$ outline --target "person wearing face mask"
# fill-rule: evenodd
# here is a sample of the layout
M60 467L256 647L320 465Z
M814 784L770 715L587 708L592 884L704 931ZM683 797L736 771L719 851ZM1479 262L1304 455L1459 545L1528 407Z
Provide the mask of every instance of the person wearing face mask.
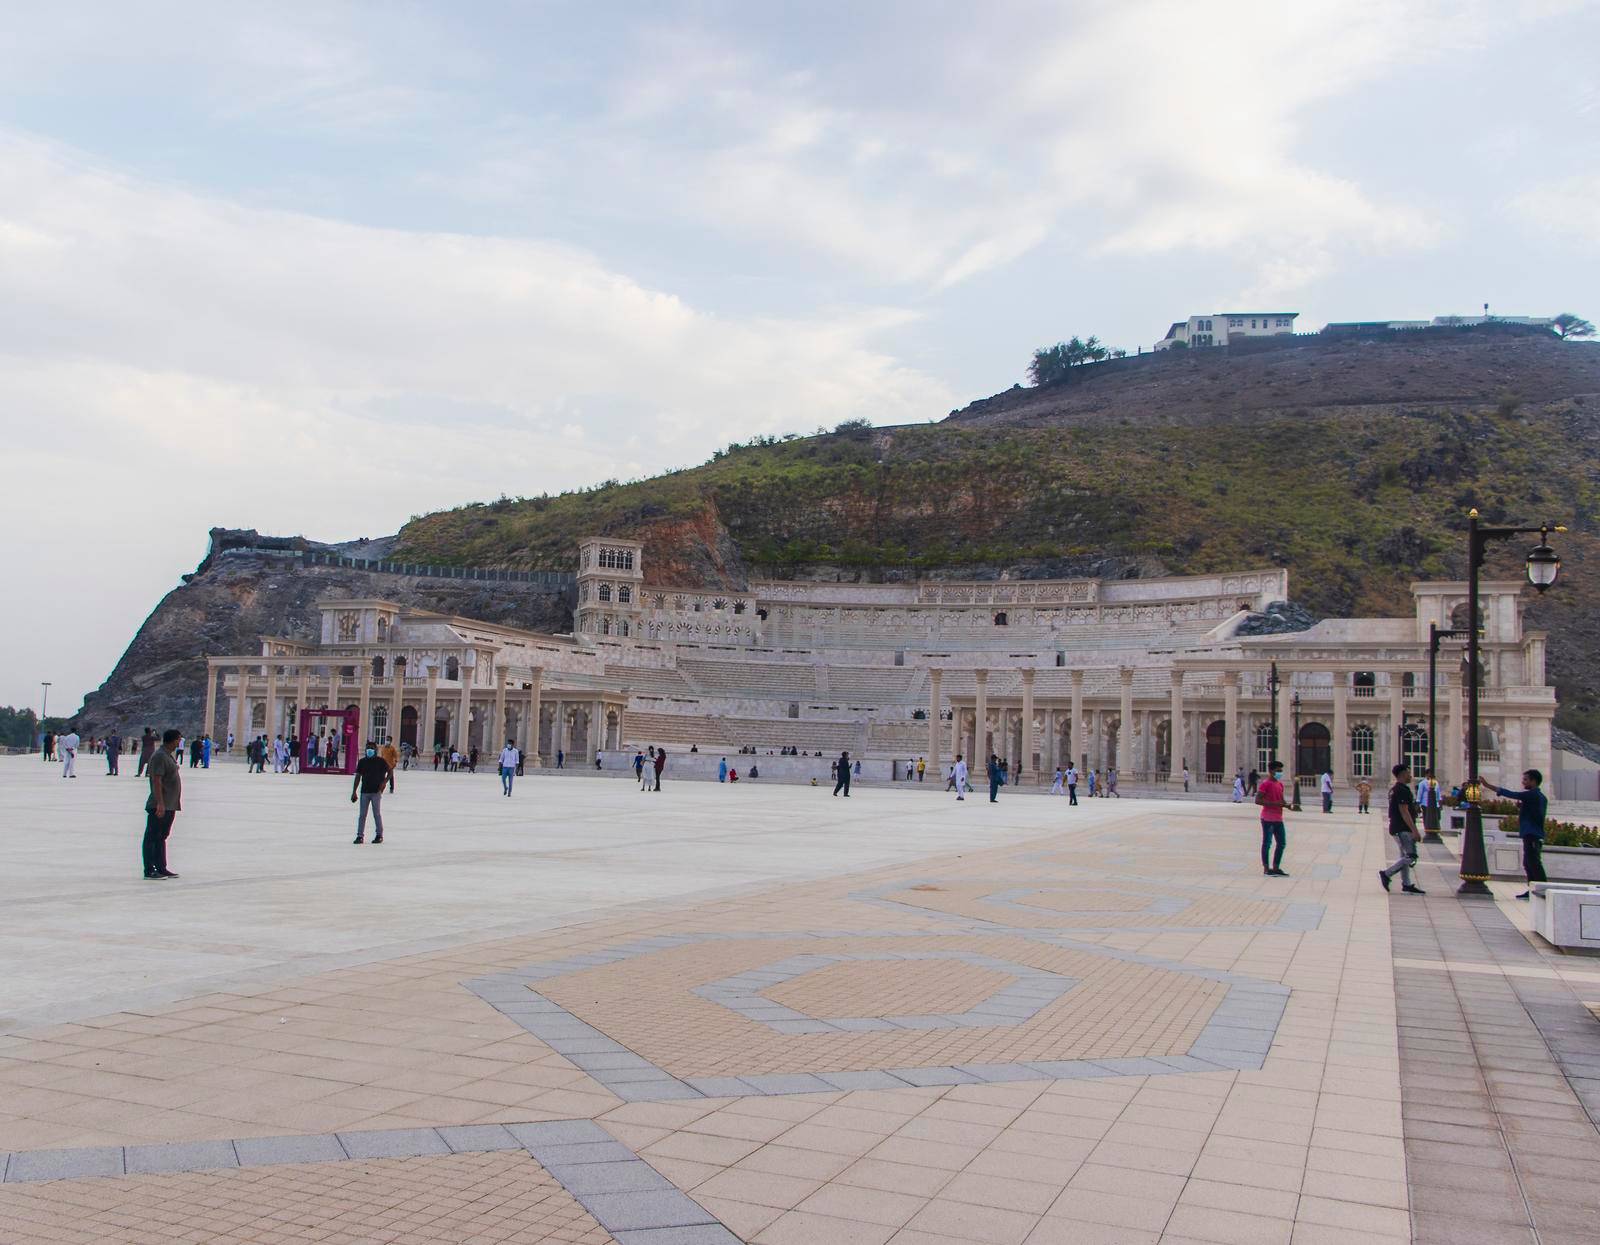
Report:
M356 764L351 799L352 803L359 801L358 826L354 844L364 843L364 829L369 808L373 817L375 826L374 845L383 843L383 825L381 815L381 797L386 784L391 793L395 789L393 769L378 753L375 742L370 740L366 743L365 754Z
M499 756L499 770L502 781L504 795L509 798L512 793L513 781L520 763L520 755L513 740L508 739L504 748Z

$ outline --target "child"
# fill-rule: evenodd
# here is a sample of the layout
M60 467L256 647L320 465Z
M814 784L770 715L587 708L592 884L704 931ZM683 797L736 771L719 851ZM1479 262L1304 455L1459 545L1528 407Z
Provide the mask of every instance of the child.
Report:
M1370 798L1372 790L1372 784L1369 778L1363 777L1357 782L1358 802L1358 813L1365 814L1370 813Z

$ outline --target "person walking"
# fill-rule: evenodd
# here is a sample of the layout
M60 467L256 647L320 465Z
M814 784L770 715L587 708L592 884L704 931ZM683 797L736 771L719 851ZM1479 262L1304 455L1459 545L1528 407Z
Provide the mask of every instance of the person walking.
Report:
M1281 780L1282 763L1275 761L1270 764L1268 776L1258 782L1255 803L1261 807L1260 819L1262 835L1261 857L1264 876L1284 877L1289 875L1280 868L1286 844L1286 833L1284 820L1285 798L1284 786ZM1269 856L1269 851L1275 844L1275 852Z
M919 756L916 766L916 777L918 782L924 781L926 767L925 758Z
M106 747L105 751L108 767L107 776L117 776L119 772L119 756L123 741L119 733L113 731L106 741Z
M666 749L662 747L657 747L653 763L653 790L659 794L661 786L662 777L666 764Z
M57 745L62 765L62 777L76 779L75 764L77 753L81 743L80 737L75 730L70 730L57 738Z
M1398 872L1401 876L1403 893L1426 894L1422 889L1414 885L1411 871L1417 860L1416 844L1418 839L1417 822L1419 808L1409 785L1412 776L1404 762L1395 765L1392 770L1394 781L1389 791L1388 832L1395 839L1399 855L1391 865L1378 871L1379 880L1386 891L1390 890L1392 877Z
M1183 789L1185 793L1190 793L1191 774L1189 768L1185 765L1182 770Z
M836 782L833 792L834 797L840 795L841 790L846 798L850 796L851 773L851 766L849 752L843 751L835 764Z
M1114 797L1120 799L1120 794L1118 790L1118 773L1114 765L1108 768L1106 776L1105 793L1107 798Z
M1003 781L1004 776L999 759L995 754L991 754L987 763L986 770L989 786L989 803L997 802L998 791Z
M231 729L227 732L226 739L226 751L231 754L234 748L235 740L235 734Z
M952 772L952 782L957 793L957 801L963 801L968 784L969 773L967 764L962 755L958 754L955 759Z
M718 783L724 783L727 781L728 771L728 766L726 758L722 757L719 762L717 773Z
M1233 782L1232 802L1237 803L1242 803L1245 798L1245 781L1242 772L1235 775Z
M1061 795L1064 791L1064 772L1059 764L1054 767L1053 779L1050 789L1050 794L1055 795Z
M351 803L359 802L357 834L353 842L360 845L364 840L364 829L369 807L375 824L374 845L383 843L383 825L381 815L381 798L386 783L390 793L395 789L393 769L378 753L375 742L368 740L364 756L357 762L353 780Z
M156 749L156 738L152 729L148 726L143 729L139 746L139 758L136 770L136 777L142 777Z
M556 769L564 769L564 762L565 754L563 749L558 748L556 754Z
M203 752L202 763L202 768L209 769L211 759L214 745L210 736L207 734L202 737Z
M645 787L644 778L645 757L642 750L637 750L633 763L636 779L642 791Z
M1077 790L1079 775L1074 763L1069 762L1065 774L1065 779L1069 800L1069 807L1078 805Z
M520 756L513 740L508 739L504 748L499 756L498 764L503 787L504 795L509 798L512 794L513 782Z
M142 847L144 877L148 880L176 879L179 875L168 869L166 849L175 815L181 810L181 769L173 756L182 733L175 728L166 730L162 736L159 748L154 749L142 768L148 772L150 793L145 805L146 823Z
M1092 768L1088 776L1087 785L1087 794L1089 798L1096 798L1099 777L1097 769Z
M202 750L200 740L197 736L189 745L188 751L189 763L189 768L193 769L199 766Z
M1518 791L1491 785L1491 789L1502 797L1519 804L1518 831L1523 847L1523 861L1528 888L1515 897L1521 900L1530 899L1532 883L1548 881L1542 862L1542 855L1548 800L1542 790L1542 772L1536 769L1528 769L1522 775L1522 789Z
M1424 775L1419 793L1419 801L1422 805L1424 830L1436 831L1440 828L1442 796L1441 784L1430 770Z
M1324 769L1319 783L1322 800L1322 810L1324 814L1330 814L1333 810L1333 799L1334 787L1331 769Z

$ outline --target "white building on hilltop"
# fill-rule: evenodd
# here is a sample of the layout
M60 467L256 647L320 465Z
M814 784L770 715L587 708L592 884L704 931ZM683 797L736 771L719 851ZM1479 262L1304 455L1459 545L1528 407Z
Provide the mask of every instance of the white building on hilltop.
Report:
M1154 348L1159 351L1177 346L1192 347L1227 345L1231 339L1293 334L1298 312L1233 312L1196 315L1172 324L1164 338L1156 342Z

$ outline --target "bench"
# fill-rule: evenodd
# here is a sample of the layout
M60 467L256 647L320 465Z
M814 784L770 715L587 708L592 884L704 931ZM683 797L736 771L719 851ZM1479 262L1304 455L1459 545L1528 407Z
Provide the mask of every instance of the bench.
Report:
M1538 882L1531 886L1531 913L1534 930L1550 944L1559 948L1580 948L1600 950L1600 885L1578 883Z

